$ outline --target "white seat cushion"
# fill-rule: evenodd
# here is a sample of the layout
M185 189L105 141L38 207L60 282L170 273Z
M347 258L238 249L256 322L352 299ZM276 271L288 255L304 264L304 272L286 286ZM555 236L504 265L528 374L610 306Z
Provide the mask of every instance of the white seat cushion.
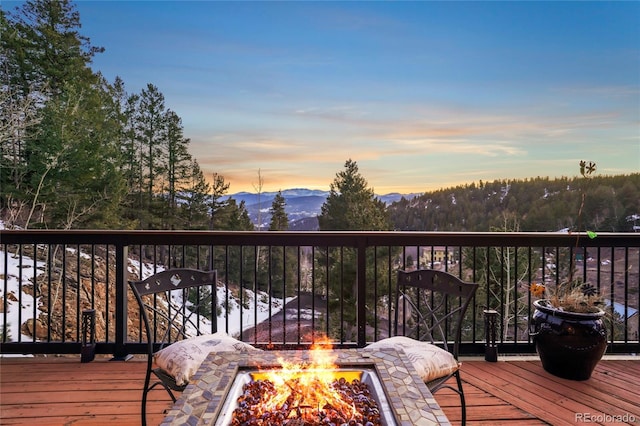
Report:
M405 336L393 336L395 337L386 338L368 345L367 349L393 348L399 352L403 351L425 383L450 374L454 372L460 368L460 364L451 353L433 344L416 340Z
M261 351L251 345L240 341L228 335L224 332L219 332L212 334L203 335L179 341L166 347L154 354L154 360L157 366L174 377L176 384L181 385L187 384L198 369L208 354L212 352L228 352L233 351L238 352Z

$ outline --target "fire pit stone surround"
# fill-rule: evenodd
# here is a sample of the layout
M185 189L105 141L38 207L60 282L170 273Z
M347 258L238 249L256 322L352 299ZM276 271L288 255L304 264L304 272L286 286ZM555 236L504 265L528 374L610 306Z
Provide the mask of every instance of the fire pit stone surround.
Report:
M209 354L182 395L170 410L162 423L163 426L176 425L213 425L218 417L225 413L220 412L232 384L238 372L242 370L259 370L279 365L279 357L294 362L309 362L310 356L309 351L299 350L267 351L252 354L231 352ZM420 425L450 425L449 421L426 386L422 381L411 364L403 358L402 354L393 349L370 350L370 349L333 349L333 353L336 357L335 364L341 368L374 368L384 388L388 404L392 407L396 423L401 426Z

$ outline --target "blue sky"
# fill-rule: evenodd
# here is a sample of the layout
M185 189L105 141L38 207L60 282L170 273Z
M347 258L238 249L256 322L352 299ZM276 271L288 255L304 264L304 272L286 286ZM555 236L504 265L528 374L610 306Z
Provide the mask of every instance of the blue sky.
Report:
M182 117L185 136L191 139L190 150L208 176L219 172L231 185L230 192L254 191L261 175L263 192L296 187L327 189L349 157L358 163L360 171L377 193L425 191L460 184L497 179L576 176L580 159L598 162L600 175L640 172L640 2L349 2L79 1L82 33L107 50L95 58L94 67L111 80L120 75L129 93L138 93L148 83L155 84L166 97L166 105Z

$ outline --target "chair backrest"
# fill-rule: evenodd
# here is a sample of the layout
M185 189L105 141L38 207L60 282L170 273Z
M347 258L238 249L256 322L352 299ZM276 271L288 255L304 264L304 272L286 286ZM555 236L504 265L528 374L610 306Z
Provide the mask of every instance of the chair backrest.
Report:
M478 287L476 283L465 282L448 272L426 269L407 272L402 270L398 271L398 281L395 302L395 335L403 335L441 345L457 358L461 334L462 322L468 307Z
M217 332L216 271L206 271L183 268L177 268L159 272L141 281L128 281L140 308L140 315L145 329L150 354L168 344L185 338L207 333Z

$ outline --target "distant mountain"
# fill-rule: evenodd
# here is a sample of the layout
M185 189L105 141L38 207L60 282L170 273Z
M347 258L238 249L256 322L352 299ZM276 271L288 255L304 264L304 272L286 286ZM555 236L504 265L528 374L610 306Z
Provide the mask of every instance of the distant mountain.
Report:
M259 194L257 193L241 192L230 195L226 197L222 197L222 200L229 198L233 198L239 203L243 200L246 205L261 204L269 203L267 204L269 209L277 193L277 192L263 192ZM287 189L281 191L283 197L288 201L296 198L317 196L326 199L330 191L312 190L301 188L295 188L293 189Z
M421 193L412 193L406 194L394 193L390 193L388 194L382 195L378 195L378 198L386 204L388 205L394 202L396 202L404 198L408 200L421 195Z
M290 221L289 226L290 231L319 231L319 222L317 216L313 216L315 217L310 217L304 218L294 221Z
M286 203L285 208L289 221L291 230L318 230L317 216L321 213L321 209L330 191L314 190L302 188L294 188L281 191ZM244 201L252 222L259 228L268 229L271 216L269 212L277 192L265 192L259 193L240 192L221 198L224 199L233 198L238 203ZM388 205L403 198L410 199L421 194L407 194L391 193L377 197Z

